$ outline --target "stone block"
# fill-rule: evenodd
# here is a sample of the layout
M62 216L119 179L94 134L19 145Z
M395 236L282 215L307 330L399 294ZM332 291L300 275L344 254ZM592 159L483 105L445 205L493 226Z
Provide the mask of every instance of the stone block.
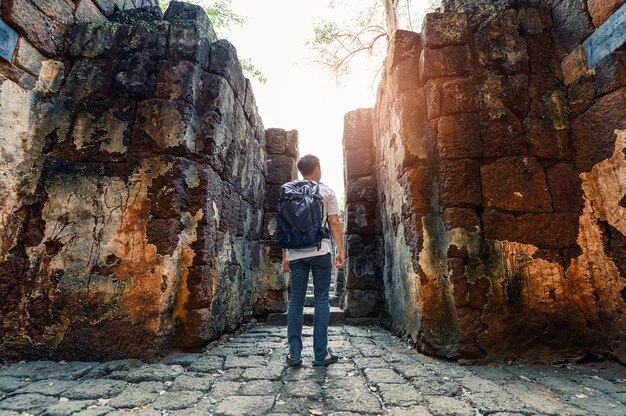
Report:
M348 234L352 234L375 235L379 233L379 225L377 221L377 217L376 204L360 202L346 205L346 218L347 216L345 231Z
M346 290L345 311L346 318L378 318L382 309L382 295L380 291L376 290L368 290L350 289L352 290Z
M26 90L30 90L35 88L37 79L29 73L7 62L0 61L0 79L5 79L7 78L17 84L22 88Z
M461 45L467 43L469 38L469 27L467 14L462 13L428 13L424 18L422 28L422 36L423 42L426 48L434 49L446 46L450 46Z
M286 149L287 133L285 130L277 128L270 128L266 130L265 138L266 136L266 149L269 155L286 155Z
M266 212L274 212L278 203L280 196L280 189L281 185L275 184L267 184L265 190L264 205L263 207Z
M112 64L114 73L113 86L113 93L122 97L140 100L150 99L156 97L157 79L158 72L156 60L152 59L149 53L137 52L124 59L115 60Z
M196 150L195 136L192 124L194 117L194 109L189 104L158 99L144 100L138 104L137 115L133 133L132 146L133 151L154 151L155 147L162 149L187 149L192 151Z
M346 203L359 202L376 202L377 198L377 193L376 180L374 176L367 176L348 181L346 184Z
M615 140L614 129L626 129L626 88L622 88L603 97L599 100L583 114L573 121L572 128L576 169L580 172L590 171L594 165L610 157L613 153L615 146Z
M524 129L526 134L527 140L531 155L539 158L550 159L567 159L571 154L571 147L569 143L569 129L556 129L545 125L544 121L536 118L527 118L524 123Z
M565 85L568 86L578 81L582 77L590 74L586 61L584 49L581 44L564 57L561 64L564 81Z
M200 140L198 144L200 149L204 153L211 155L211 165L219 172L223 171L226 154L233 139L233 133L236 128L233 110L235 106L235 97L226 79L218 75L204 73L201 78L201 94L196 108L200 107L203 111L199 116L198 128Z
M175 42L171 38L171 30L169 22L139 22L131 26L122 26L118 31L118 36L116 41L120 44L116 51L118 57L122 57L139 52L146 53L150 55L152 59L157 60L166 59L168 52L168 44L171 48ZM177 28L184 27L181 23ZM128 33L126 28L130 29Z
M201 5L193 4L185 2L175 1L171 1L163 17L163 19L170 22L175 26L179 25L182 22L192 22L198 28L198 32L201 36L206 37L212 42L217 40L211 21Z
M470 51L467 45L461 46L450 46L437 49L424 49L420 56L420 73L422 84L433 78L448 77L463 76L469 73L471 65L471 58Z
M354 289L369 290L381 290L382 286L381 264L383 260L381 253L371 253L367 255L361 255L351 256L346 259L347 265L344 271L346 279L345 286L348 290Z
M153 179L147 191L147 197L149 201L150 213L153 218L170 219L176 219L180 218L181 213L187 209L187 198L188 188L186 185L184 177L187 163L184 164L171 160L166 161L173 165L168 171ZM199 209L205 209L205 204L201 205Z
M519 26L523 34L534 35L541 33L552 27L552 18L550 6L546 4L542 4L537 7L520 8L518 12L518 18Z
M42 63L46 58L24 38L20 37L17 42L15 55L13 63L17 66L34 76L37 77L41 69Z
M60 0L56 1L42 0L30 0L34 5L51 19L59 21L66 25L70 25L74 22L74 18L73 14L75 6L71 0Z
M512 212L552 212L552 203L543 168L536 159L525 157L507 157L486 165L481 166L482 190L484 206Z
M359 109L348 112L344 117L343 144L344 152L349 149L360 148L364 147L369 149L372 145L372 109Z
M420 55L421 49L421 35L415 32L406 30L397 30L394 34L391 41L389 43L386 63L391 69L399 63L411 57Z
M432 183L431 170L425 164L421 164L405 171L400 177L398 181L404 190L408 206L402 208L407 214L414 213L423 213L430 212L432 205Z
M512 111L506 111L502 116L494 119L483 113L480 118L480 124L483 150L485 158L496 158L509 156L528 155L528 141L524 134L522 124Z
M447 229L450 230L457 228L462 228L471 232L475 232L477 228L480 229L480 220L474 209L452 207L445 209L443 215L443 219Z
M76 22L87 22L104 23L108 21L108 20L105 16L95 4L90 0L78 0L76 3L76 8L74 14Z
M66 53L71 57L86 57L91 58L103 56L109 53L112 48L118 46L117 40L119 36L120 29L120 25L112 23L104 25L100 25L93 23L74 24L69 31L66 49Z
M288 156L280 155L269 155L267 161L266 182L269 184L281 185L297 178L297 172L296 163L294 159Z
M192 21L177 21L171 28L167 55L168 59L175 62L182 60L198 63L204 70L209 66L209 62L212 38L207 38L200 28ZM245 82L243 85L244 90L240 92L245 93Z
M593 77L588 76L580 79L568 88L568 100L571 112L570 117L574 118L583 113L595 102L595 88L593 80Z
M50 59L42 61L42 65L37 82L37 88L44 96L58 93L65 78L66 68L64 62Z
M344 150L344 160L345 178L349 181L360 177L369 176L374 173L374 160L373 149L365 147L361 148L349 149Z
M592 19L592 21L595 27L599 27L608 20L610 16L622 6L626 2L623 0L587 0L587 8Z
M286 132L286 154L296 159L299 157L299 135L297 130L290 130Z
M400 94L407 91L417 89L420 87L419 67L419 55L404 60L396 65L389 73L389 81L391 86L391 90L396 94Z
M458 78L460 79L446 80L441 84L441 107L442 115L448 115L460 113L475 113L479 111L478 91L476 89L476 83L470 79Z
M445 208L452 207L477 206L481 204L480 164L476 161L471 159L457 159L455 160L442 160L438 166L439 186L439 194L440 204Z
M526 41L520 34L518 30L516 10L508 10L499 14L493 19L480 28L476 35L476 47L480 64L487 69L494 70L500 73L508 75L523 73L528 73L528 53Z
M571 164L567 163L558 163L546 169L546 175L553 203L554 210L557 212L582 212L583 204L583 199L581 181L577 172Z
M163 20L163 13L159 6L142 6L140 8L116 11L112 10L109 12L102 9L105 15L109 15L109 21L127 25L131 25L140 21L143 22L157 22ZM105 0L100 0L100 4L107 1ZM98 0L92 0L97 4Z
M347 257L356 256L354 257L363 256L376 257L381 255L380 248L382 245L382 237L378 235L345 234L345 246Z
M586 9L586 4L585 0L563 0L554 5L552 12L554 27L554 36L556 45L562 56L570 52L592 33L593 27Z
M603 96L619 88L626 86L626 50L619 50L602 59L594 68L595 72L594 82L597 97Z
M477 115L473 114L456 114L458 115L444 116L439 118L437 130L437 147L440 158L445 159L477 158L482 156L483 152L481 141L480 123Z
M102 11L105 16L111 16L116 10L116 3L115 1L107 0L93 0L94 4Z
M48 2L51 7L48 11L52 15L54 11L62 13L55 18L49 16L35 5L35 3L29 0L15 0L3 4L3 14L5 21L20 32L29 34L29 41L38 49L50 56L57 56L62 52L65 38L65 33L73 18L72 14L73 8L73 4L67 0L56 2ZM43 4L43 0L39 2Z
M557 81L562 79L562 71L560 55L557 52L554 43L554 39L550 31L538 35L534 35L525 37L529 58L529 68L530 74L534 75L536 79L541 79L543 83L552 82L555 86L550 88L557 88L562 85Z
M201 70L198 65L191 62L185 61L171 62L173 61L161 61L158 66L158 72L156 90L156 98L158 98L175 101L178 100L185 101L190 104L195 104L200 92L200 84Z
M211 44L210 49L210 57L208 71L212 73L220 75L226 78L232 89L236 98L242 102L245 100L245 79L241 65L239 61L235 47L226 40L220 40Z
M554 249L573 247L577 246L579 215L575 213L558 213L528 214L517 217L491 210L486 210L482 215L484 238L501 241L510 241L533 245L539 248Z

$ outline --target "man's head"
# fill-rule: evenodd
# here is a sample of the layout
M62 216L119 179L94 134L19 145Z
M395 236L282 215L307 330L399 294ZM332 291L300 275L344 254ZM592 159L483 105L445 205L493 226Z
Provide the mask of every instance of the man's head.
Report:
M313 155L309 154L300 158L297 163L297 167L303 178L318 181L321 179L321 170L319 158Z

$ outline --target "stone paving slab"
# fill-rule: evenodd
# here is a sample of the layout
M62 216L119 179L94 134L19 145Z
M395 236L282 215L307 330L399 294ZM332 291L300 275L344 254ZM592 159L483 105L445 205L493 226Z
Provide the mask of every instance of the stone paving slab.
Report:
M102 416L138 414L150 416L265 415L301 415L318 414L339 416L380 414L395 415L527 416L536 415L626 415L626 368L622 365L611 361L583 364L568 364L560 366L538 365L462 365L418 354L381 327L331 326L329 333L331 349L341 357L340 362L327 368L312 366L312 328L306 328L303 340L303 365L298 368L287 368L284 362L287 351L286 328L279 326L257 326L240 335L201 353L172 355L159 363L147 364L137 360L119 360L103 363L60 362L42 361L0 366L0 416L27 415L59 415Z

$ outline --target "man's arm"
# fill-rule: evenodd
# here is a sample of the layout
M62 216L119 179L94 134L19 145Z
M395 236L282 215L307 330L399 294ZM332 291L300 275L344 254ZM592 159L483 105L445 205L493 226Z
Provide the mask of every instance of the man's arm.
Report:
M343 235L341 223L338 215L334 214L335 215L329 215L328 218L331 232L338 249L338 253L335 260L335 266L339 269L343 268L345 257L343 239Z

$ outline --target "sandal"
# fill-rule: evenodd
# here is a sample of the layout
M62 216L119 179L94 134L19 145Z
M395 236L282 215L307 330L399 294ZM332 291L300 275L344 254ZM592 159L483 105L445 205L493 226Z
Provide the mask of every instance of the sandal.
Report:
M313 363L314 366L327 366L338 362L339 357L330 353L330 358L321 360L314 360Z
M286 357L286 361L289 366L296 366L301 365L302 361L301 359L295 359L290 357L290 355L289 353Z

